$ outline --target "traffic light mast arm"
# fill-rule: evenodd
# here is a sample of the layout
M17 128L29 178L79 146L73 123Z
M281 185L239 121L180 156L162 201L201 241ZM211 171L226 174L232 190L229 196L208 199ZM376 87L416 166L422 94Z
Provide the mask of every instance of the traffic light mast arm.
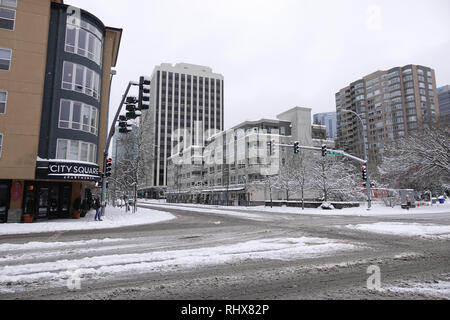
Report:
M361 164L365 164L363 165L367 164L367 161L363 159L356 157L347 153L343 152L344 156L352 160L359 162Z
M124 105L129 92L131 86L135 86L139 85L139 83L132 81L130 81L124 94L114 119L111 126L108 137L107 138L104 151L105 157L106 160L110 144L115 133L115 129L116 123L122 110L123 106Z
M328 149L326 150L330 153L334 153L343 154L341 155L350 159L358 162L362 164L366 164L367 162L366 160L356 157L345 152L340 150L334 150ZM308 150L313 151L322 152L322 148L321 147L303 146L299 146L300 150ZM295 145L287 144L274 144L277 146L293 148L294 146Z

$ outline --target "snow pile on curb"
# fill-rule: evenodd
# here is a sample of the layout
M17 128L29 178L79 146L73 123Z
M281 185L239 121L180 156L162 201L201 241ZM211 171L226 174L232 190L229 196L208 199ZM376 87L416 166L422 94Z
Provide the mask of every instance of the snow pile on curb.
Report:
M217 211L222 210L221 214L230 214L239 215L246 218L245 213L241 212L222 211L225 210L246 210L249 214L253 212L257 213L261 213L265 212L270 213L301 214L316 215L337 215L360 216L378 216L401 215L406 217L410 215L414 215L436 213L443 213L450 212L450 201L448 201L444 204L436 204L432 206L423 206L408 210L403 209L397 206L393 208L387 207L383 204L373 203L371 210L367 210L367 204L363 203L360 207L346 208L339 210L322 210L320 207L316 209L308 208L303 209L296 207L272 207L261 206L249 207L241 206L237 207L194 204L176 204L166 203L165 201L151 200L140 200L140 204L146 204L157 205L167 207L199 208L204 210L208 209ZM256 214L253 216L255 220L264 219L264 216L257 216ZM247 218L251 218L251 216L247 216Z
M406 236L419 237L434 239L450 239L450 225L434 225L428 224L410 223L388 222L381 222L377 223L369 224L347 225L346 228L362 231L366 231L376 233L396 235Z
M394 292L406 294L418 294L432 298L437 299L450 299L450 277L447 275L445 280L433 281L427 281L423 283L409 282L404 282L398 286L391 286L381 290L389 292Z
M168 213L149 209L139 208L137 213L127 212L123 209L107 207L105 216L101 217L103 221L94 221L95 213L94 211L89 212L85 217L75 220L71 219L65 220L53 220L47 221L43 220L30 224L0 224L0 235L24 234L66 231L85 230L94 230L116 228L129 226L151 224L171 220L176 217Z

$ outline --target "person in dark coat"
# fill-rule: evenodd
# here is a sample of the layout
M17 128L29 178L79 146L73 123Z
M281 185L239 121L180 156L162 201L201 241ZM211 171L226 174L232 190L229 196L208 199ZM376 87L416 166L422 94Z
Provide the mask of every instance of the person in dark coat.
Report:
M100 217L101 212L101 208L100 201L98 197L96 197L94 203L94 208L96 211L95 217L95 221L102 221L102 219Z

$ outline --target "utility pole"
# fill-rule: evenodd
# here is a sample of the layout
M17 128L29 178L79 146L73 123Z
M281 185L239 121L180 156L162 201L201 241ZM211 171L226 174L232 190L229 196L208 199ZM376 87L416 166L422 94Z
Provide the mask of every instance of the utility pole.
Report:
M366 184L367 192L368 210L372 209L371 208L371 183L369 171L368 158L368 150L366 140L366 136L367 136L366 132L366 128L362 119L360 115L353 111L351 110L343 109L340 111L351 113L355 115L360 120L362 127L362 134L364 153L364 158L366 162L365 164L366 168L367 176L367 182Z

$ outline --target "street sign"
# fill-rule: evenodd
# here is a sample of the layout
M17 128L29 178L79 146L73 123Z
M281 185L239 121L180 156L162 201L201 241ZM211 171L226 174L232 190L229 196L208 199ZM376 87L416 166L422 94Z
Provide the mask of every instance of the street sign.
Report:
M339 151L328 151L328 155L343 156L344 156L344 153Z

